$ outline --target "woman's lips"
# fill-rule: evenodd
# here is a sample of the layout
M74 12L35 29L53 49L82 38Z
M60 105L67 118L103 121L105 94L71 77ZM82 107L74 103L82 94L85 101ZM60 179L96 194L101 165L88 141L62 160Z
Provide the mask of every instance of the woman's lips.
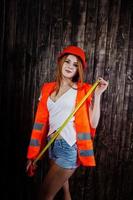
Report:
M72 73L72 71L68 70L64 70L68 73Z

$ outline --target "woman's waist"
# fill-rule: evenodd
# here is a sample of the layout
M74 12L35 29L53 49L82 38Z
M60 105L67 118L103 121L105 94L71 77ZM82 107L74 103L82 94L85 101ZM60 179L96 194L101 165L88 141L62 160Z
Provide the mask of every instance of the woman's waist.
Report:
M63 123L60 124L56 123L49 123L49 130L48 135L52 134L54 132L59 129L61 128L59 127L61 127ZM63 131L65 131L66 133L67 129L72 130L74 128L73 121L69 121L65 126L63 129Z
M76 135L76 131L74 127L75 126L65 126L60 132L59 128L60 130L60 127L56 129L50 129L47 135L48 138L52 138L56 133L58 136L55 138L59 139L63 139L64 137L67 138L72 137ZM58 134L57 133L58 131Z
M47 138L48 136L48 140L50 140L56 133L56 131L55 131L52 133L48 134ZM59 133L57 137L55 138L58 139L63 139L63 138L60 133Z

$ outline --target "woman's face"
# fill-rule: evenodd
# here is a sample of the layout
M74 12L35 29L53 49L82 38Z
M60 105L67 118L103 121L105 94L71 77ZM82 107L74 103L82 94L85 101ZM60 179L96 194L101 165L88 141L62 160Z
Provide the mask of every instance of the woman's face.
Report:
M77 57L73 55L68 55L65 60L62 67L62 74L64 78L72 79L75 75L77 73L78 67Z

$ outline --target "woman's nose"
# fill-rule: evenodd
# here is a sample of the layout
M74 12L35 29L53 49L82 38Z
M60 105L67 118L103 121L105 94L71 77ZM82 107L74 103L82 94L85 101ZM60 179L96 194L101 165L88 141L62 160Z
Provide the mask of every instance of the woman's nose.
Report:
M69 68L73 68L73 64L71 62L69 65Z

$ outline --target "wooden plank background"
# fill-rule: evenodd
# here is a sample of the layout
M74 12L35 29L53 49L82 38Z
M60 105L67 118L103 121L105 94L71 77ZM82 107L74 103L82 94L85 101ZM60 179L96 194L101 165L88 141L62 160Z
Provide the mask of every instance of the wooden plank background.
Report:
M102 97L101 116L99 125L97 129L97 134L94 143L97 166L93 168L80 167L70 181L72 197L73 200L131 200L133 197L133 1L131 0L37 0L1 0L0 5L0 108L1 134L1 158L3 169L1 172L1 182L6 191L1 194L2 199L7 200L11 198L18 200L35 200L38 188L47 170L47 157L39 163L38 172L34 178L28 178L25 172L26 158L26 154L41 86L43 82L54 80L54 74L57 56L62 48L69 44L78 45L84 49L86 53L88 67L85 73L85 81L92 83L100 76L109 81L109 87ZM62 191L57 195L56 199L62 199Z

